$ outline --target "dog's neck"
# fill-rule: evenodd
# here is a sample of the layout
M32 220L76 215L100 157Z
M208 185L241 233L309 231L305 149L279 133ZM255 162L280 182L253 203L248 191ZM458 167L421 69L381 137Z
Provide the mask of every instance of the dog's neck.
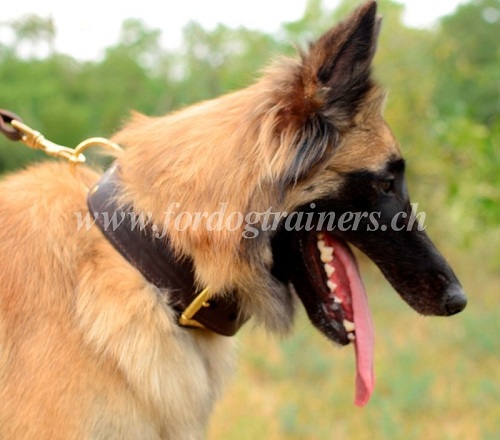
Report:
M123 207L117 202L121 187L118 167L114 164L103 176L90 192L87 200L90 213L105 237L124 258L141 273L146 280L168 294L170 306L176 311L179 325L190 327L200 327L225 336L233 336L246 320L241 314L234 295L223 295L213 298L213 291L208 299L201 297L196 286L192 261L186 257L180 258L175 254L166 237L152 226L139 221L143 218L138 213L134 213L130 207Z

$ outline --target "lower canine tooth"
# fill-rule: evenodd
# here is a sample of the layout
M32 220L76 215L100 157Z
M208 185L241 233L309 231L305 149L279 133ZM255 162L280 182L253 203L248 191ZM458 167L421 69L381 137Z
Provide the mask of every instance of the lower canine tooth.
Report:
M353 322L349 321L346 319L344 319L343 322L344 327L347 332L349 333L355 331L355 326Z
M350 341L355 341L356 338L354 333L349 333L348 332L347 337Z
M342 304L342 299L336 296L333 297L335 303L340 304Z

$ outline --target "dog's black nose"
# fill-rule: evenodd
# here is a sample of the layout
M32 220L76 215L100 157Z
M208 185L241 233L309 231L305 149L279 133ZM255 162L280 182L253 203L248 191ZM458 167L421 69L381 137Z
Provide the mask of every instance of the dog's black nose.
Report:
M460 285L453 284L448 287L445 305L445 308L448 315L452 315L456 314L460 312L465 308L467 303L467 299Z

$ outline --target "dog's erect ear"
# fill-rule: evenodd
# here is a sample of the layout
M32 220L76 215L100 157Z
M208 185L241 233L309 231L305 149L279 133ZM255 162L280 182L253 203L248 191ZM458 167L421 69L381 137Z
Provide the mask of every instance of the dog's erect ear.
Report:
M376 15L376 1L369 1L359 8L350 16L310 45L309 50L301 55L301 61L292 72L294 76L284 76L281 69L273 72L275 99L281 111L275 112L276 118L273 122L273 127L281 132L281 139L288 137L282 133L288 133L293 152L289 156L294 158L284 174L285 181L296 181L308 172L316 164L337 144L341 130L351 124L360 103L374 85L371 79L371 64L376 48L376 43L381 21Z
M311 45L309 52L303 59L303 66L306 74L312 76L303 79L316 82L316 99L321 102L321 106L327 113L331 112L335 120L342 115L351 116L357 105L372 85L371 76L371 64L376 48L381 19L376 14L377 6L375 0L366 3L355 11L352 15L325 34L315 43Z

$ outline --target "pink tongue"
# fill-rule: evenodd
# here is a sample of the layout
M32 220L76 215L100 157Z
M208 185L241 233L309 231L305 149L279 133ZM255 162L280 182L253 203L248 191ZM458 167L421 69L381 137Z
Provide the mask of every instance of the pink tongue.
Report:
M355 328L355 349L357 370L356 379L356 389L355 404L358 406L364 406L369 400L373 391L374 387L373 349L374 345L374 335L373 326L369 309L365 290L355 261L350 251L342 246L336 245L334 253L336 258L338 258L344 267L348 278L350 287Z

